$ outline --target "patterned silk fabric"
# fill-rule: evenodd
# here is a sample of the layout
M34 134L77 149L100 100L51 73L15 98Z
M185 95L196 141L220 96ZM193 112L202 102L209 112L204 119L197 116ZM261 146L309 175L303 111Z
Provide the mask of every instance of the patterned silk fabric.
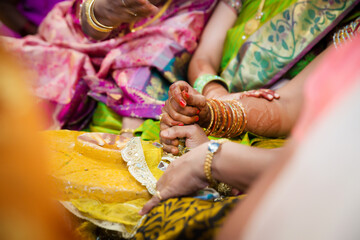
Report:
M253 1L244 1L242 10L234 27L228 33L224 49L224 53L222 63L222 76L226 81L230 91L235 92L257 88L264 86L268 86L274 83L280 78L314 46L333 28L359 3L359 0L327 1L320 1L290 0L286 1L274 0L266 0L260 27L252 36L244 36L244 28L246 24L254 15L261 0L255 0Z
M78 9L76 3L77 1L65 1L57 5L48 15L40 26L38 35L27 37L23 39L4 39L7 48L12 51L37 75L33 87L35 94L40 98L51 104L49 111L52 115L53 125L52 129L63 127L70 129L82 129L92 112L94 104L86 101L88 96L106 104L118 114L123 116L156 119L161 112L161 108L167 98L167 91L170 84L179 79L185 79L187 65L191 55L195 50L202 31L217 2L213 0L192 1L174 0L166 0L171 2L162 15L151 24L134 32L130 32L129 24L123 24L112 33L111 37L102 41L94 41L83 34L77 15ZM139 20L134 26L136 28L145 25L147 21L151 21L151 18Z
M177 198L166 200L150 212L135 236L134 239L139 240L148 240L153 239L164 240L177 239L182 240L191 239L195 239L199 240L204 239L212 239L223 223L226 216L231 210L244 196L239 196L235 197L229 197L217 202L211 201L207 201L194 198Z

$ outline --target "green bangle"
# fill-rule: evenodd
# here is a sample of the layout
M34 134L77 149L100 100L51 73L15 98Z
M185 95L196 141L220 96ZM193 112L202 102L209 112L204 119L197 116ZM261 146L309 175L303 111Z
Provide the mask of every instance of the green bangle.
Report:
M198 92L202 94L204 87L209 83L213 81L220 81L224 83L226 87L226 85L225 80L221 77L216 75L210 74L206 74L199 76L195 81L194 85L194 89L198 91Z

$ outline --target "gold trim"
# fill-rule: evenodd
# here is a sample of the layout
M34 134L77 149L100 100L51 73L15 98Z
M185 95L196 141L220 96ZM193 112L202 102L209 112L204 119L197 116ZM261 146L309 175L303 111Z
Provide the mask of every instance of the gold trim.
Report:
M148 26L154 22L164 14L165 12L169 7L172 2L172 0L168 0L164 5L160 11L151 19L142 25L135 28L134 29L135 22L134 22L129 25L129 28L131 32L135 32L144 28Z
M114 27L101 24L96 18L94 12L94 6L95 0L86 0L85 3L85 7L86 11L85 12L87 20L87 22L93 29L97 31L106 33L111 32L114 28Z

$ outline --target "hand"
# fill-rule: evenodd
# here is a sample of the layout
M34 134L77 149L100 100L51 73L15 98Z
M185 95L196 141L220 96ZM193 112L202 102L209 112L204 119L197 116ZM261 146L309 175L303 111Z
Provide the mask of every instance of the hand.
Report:
M201 127L196 124L185 126L176 126L167 128L161 130L160 135L160 140L164 147L162 148L167 152L169 152L175 155L179 153L178 147L179 143L179 138L186 138L185 146L191 149L196 147L204 143L209 141L209 140Z
M171 85L169 91L169 99L165 103L165 105L163 109L164 117L163 116L164 121L168 126L172 126L181 124L192 124L198 122L201 126L201 123L207 120L208 114L208 110L205 97L199 93L194 89L187 83L183 81L178 81Z
M256 90L253 90L241 92L240 99L246 96L247 97L252 97L263 98L269 101L271 101L274 99L279 99L280 97L280 95L274 91L270 89L260 89Z
M96 0L94 4L94 12L96 17L99 22L105 25L110 26L117 26L123 23L129 23L137 20L141 18L147 17L157 12L159 9L150 2L146 0ZM158 0L154 2L159 2Z
M220 98L222 100L239 100L245 97L250 97L263 98L269 101L271 101L275 99L279 99L280 97L280 95L274 91L269 89L260 89L256 90L251 90L237 93L233 93Z
M203 144L185 154L181 157L172 162L157 183L157 190L162 198L160 200L158 196L153 196L144 206L142 210L138 213L143 215L148 213L153 207L160 203L161 200L165 200L174 197L185 196L193 193L208 186L208 183L205 176L204 171L204 165L207 149L207 144Z

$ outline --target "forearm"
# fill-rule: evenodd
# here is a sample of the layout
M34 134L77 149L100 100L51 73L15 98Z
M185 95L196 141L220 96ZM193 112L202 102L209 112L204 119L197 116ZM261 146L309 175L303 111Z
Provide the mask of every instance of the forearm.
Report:
M293 123L288 115L288 113L284 107L283 99L271 101L265 99L259 98L249 97L241 100L247 117L247 125L244 131L248 131L258 135L269 137L281 137L288 136L291 130Z
M209 57L206 54L205 56L199 47L198 49L193 56L190 62L188 70L188 80L191 86L194 86L195 80L200 76L204 74L212 74L216 75L217 73L218 67L216 64L212 64Z
M285 95L278 100L269 101L263 98L249 97L245 97L240 100L247 119L247 123L244 131L248 131L258 135L269 137L283 137L289 135L298 115L295 111L300 111L300 106L294 109L287 107L289 101L291 102L290 106L294 106L294 102L301 101L301 98L295 96L289 100ZM200 119L198 123L201 127L206 128L209 126L211 117L211 110L207 105L206 115ZM235 121L244 121L240 113L240 120L232 114L233 110L227 110L231 113L231 117L226 120L230 122L230 127L238 123ZM213 114L224 114L220 111L213 109ZM234 102L229 102L229 105L232 105L231 108L235 109L236 107ZM223 121L223 117L218 116L216 121ZM299 89L300 93L301 89Z
M256 180L272 163L278 159L282 151L282 148L274 149L264 149L246 146L239 144L230 142L222 144L221 150L214 155L212 166L212 175L214 179L228 184L240 190L244 190Z
M189 83L193 86L197 78L202 75L207 74L212 74L216 75L218 73L222 56L223 46L225 41L227 30L232 27L236 20L236 15L232 9L226 4L220 1L204 30L202 34L200 43L190 63L188 73L188 77Z
M288 136L295 125L300 115L302 108L304 96L304 85L309 77L317 66L328 50L327 49L313 60L310 64L287 84L276 92L281 96L280 99L269 102L263 99L245 98L242 101L247 112L248 118L248 124L246 130L259 135L271 137Z

